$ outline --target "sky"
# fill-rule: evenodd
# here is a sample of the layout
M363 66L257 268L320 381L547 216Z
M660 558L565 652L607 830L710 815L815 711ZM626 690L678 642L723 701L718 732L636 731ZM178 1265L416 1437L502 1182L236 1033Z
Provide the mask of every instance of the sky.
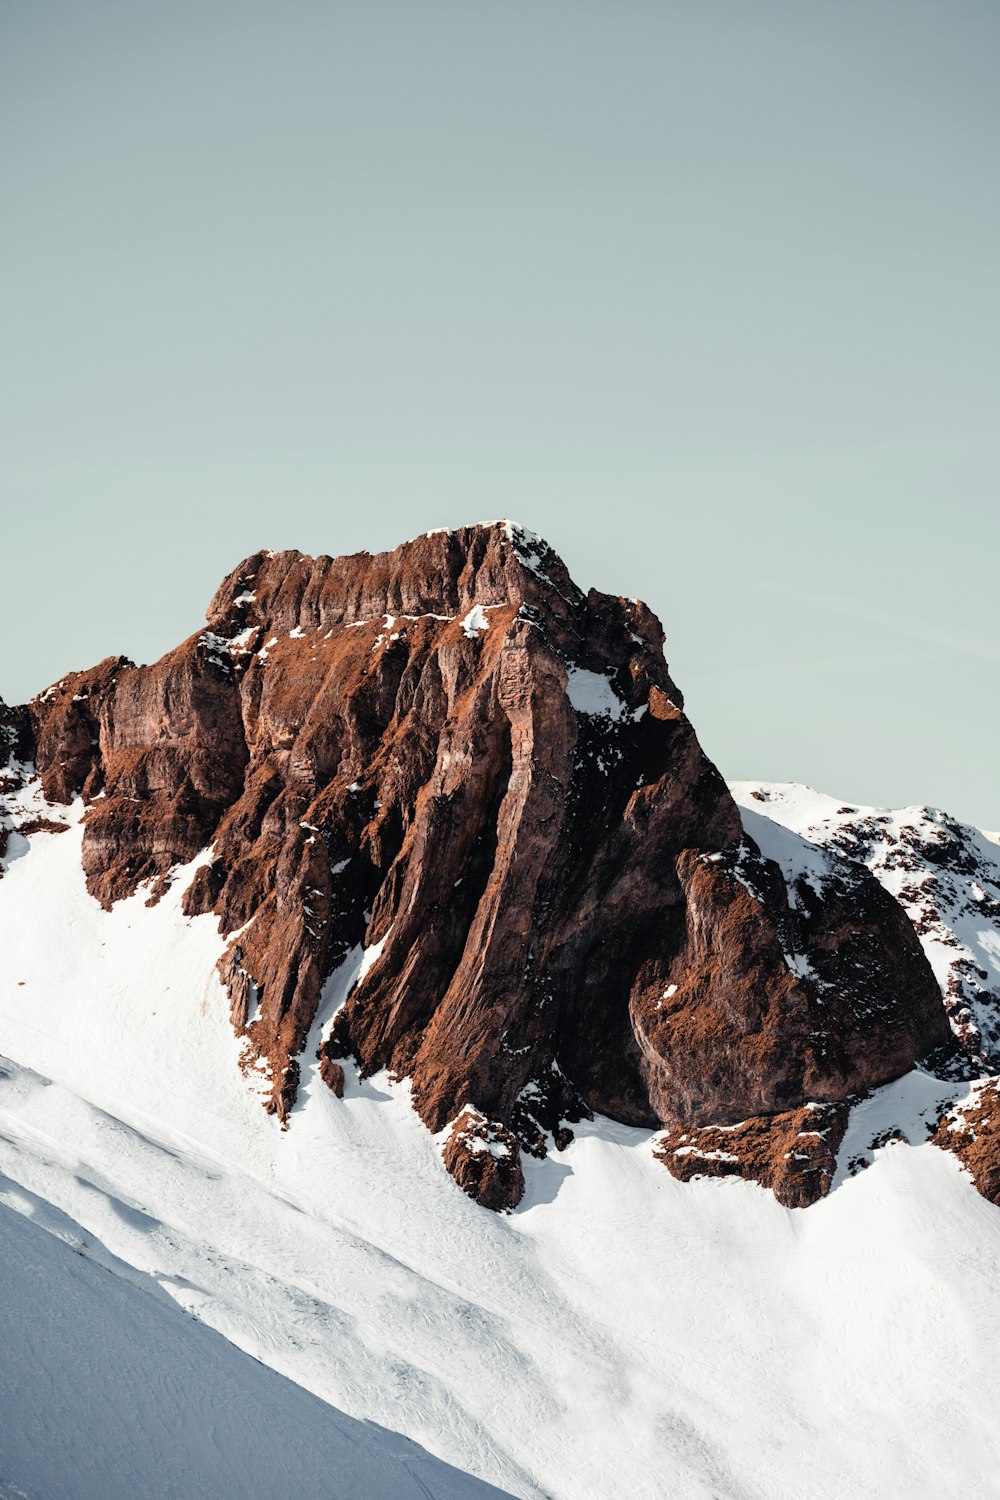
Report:
M396 0L171 0L5 0L0 9L0 695L14 703L113 652L151 661L196 629L219 580L258 547L331 554L388 548L423 530L509 515L548 537L581 585L646 599L665 623L668 659L704 747L727 777L803 781L851 802L937 805L981 826L1000 828L1000 629L997 622L1000 481L1000 7L992 0Z

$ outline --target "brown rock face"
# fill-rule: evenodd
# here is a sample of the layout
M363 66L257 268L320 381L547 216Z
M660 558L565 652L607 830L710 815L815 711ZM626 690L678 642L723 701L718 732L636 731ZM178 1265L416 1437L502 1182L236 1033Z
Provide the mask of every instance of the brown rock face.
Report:
M934 1144L955 1154L970 1174L979 1192L995 1204L1000 1205L1000 1079L992 1076L973 1092L972 1099L948 1112L940 1120L937 1131L931 1138Z
M343 1067L328 1056L325 1050L321 1048L319 1053L320 1063L320 1074L323 1080L338 1099L343 1097L345 1082L345 1075Z
M783 1113L892 1078L949 1035L937 988L907 918L867 872L855 866L798 890L758 853L720 776L701 751L663 658L661 626L643 604L579 590L554 552L531 534L503 522L421 537L388 554L335 559L257 552L227 578L209 608L208 627L149 668L115 658L64 681L28 707L35 760L52 801L89 800L83 855L89 889L107 905L147 882L154 901L178 865L212 847L184 897L189 913L213 911L233 940L220 966L248 1064L265 1058L273 1085L268 1107L286 1122L299 1084L299 1060L328 983L343 986L365 956L323 1049L324 1078L337 1093L339 1058L412 1079L414 1105L434 1132L455 1121L444 1159L464 1188L492 1206L511 1206L522 1187L518 1145L537 1155L571 1137L565 1125L597 1109L630 1124L699 1126Z
M54 803L70 803L79 794L89 801L102 790L104 769L100 743L100 715L113 694L115 679L122 668L132 666L124 657L111 657L88 671L71 673L48 689L30 704L27 711L36 748L34 758L45 796Z
M747 834L741 842L713 855L683 850L676 865L684 892L686 920L683 944L674 962L632 998L633 1030L647 1054L646 1072L651 1099L661 1119L720 1124L792 1108L807 1100L832 1102L905 1073L929 1047L949 1045L950 1036L939 994L904 912L866 870L829 856L820 886L802 877L787 886L777 865L764 859Z
M523 1195L524 1181L518 1141L511 1132L495 1122L489 1122L475 1109L466 1107L454 1123L444 1147L443 1158L446 1167L461 1188L484 1206L497 1211L509 1210L515 1207Z
M654 1151L675 1178L685 1182L700 1177L736 1176L754 1181L772 1190L780 1202L788 1207L808 1207L828 1192L836 1170L838 1152L847 1122L850 1106L844 1104L812 1105L792 1111L749 1119L731 1126L673 1127L661 1134Z

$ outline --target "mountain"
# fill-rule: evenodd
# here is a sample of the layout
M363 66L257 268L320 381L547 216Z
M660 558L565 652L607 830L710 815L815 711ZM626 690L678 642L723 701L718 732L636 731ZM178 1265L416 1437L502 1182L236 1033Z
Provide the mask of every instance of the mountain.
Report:
M7 767L0 775L0 1203L30 1215L115 1276L182 1308L343 1414L403 1433L441 1461L516 1496L895 1496L904 1465L907 1495L945 1494L995 1466L993 1351L1000 1235L992 1122L995 978L1000 966L998 843L924 809L893 815L827 801L801 788L724 782L701 750L664 661L661 626L641 603L580 591L543 541L506 522L423 536L386 555L336 559L258 552L222 583L202 628L152 667L113 658L0 715Z
M831 1150L849 1094L900 1075L951 1037L936 983L905 914L858 862L792 889L743 828L733 798L699 746L663 657L661 625L639 602L580 591L546 543L509 522L423 536L389 554L337 559L255 553L226 579L210 605L207 625L150 668L114 658L65 678L12 717L22 761L34 763L48 803L85 803L82 861L89 891L108 909L143 886L156 903L184 864L208 851L183 896L187 915L213 912L229 941L221 966L246 1071L267 1084L267 1106L287 1125L300 1082L302 1049L323 1005L322 1076L338 1092L346 1059L411 1080L414 1105L432 1133L451 1127L443 1162L468 1192L491 1208L512 1208L523 1193L522 1151L543 1155L596 1110L623 1123L689 1130L780 1117L780 1142L814 1138L818 1104ZM788 1202L811 1202L829 1181L826 1152L783 1153L773 1184Z

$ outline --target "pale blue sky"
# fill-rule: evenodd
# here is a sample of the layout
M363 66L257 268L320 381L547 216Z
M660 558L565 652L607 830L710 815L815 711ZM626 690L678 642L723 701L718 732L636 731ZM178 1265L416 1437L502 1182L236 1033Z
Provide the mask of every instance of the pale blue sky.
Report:
M6 0L0 9L0 472L5 599L0 694L14 702L115 650L151 660L196 627L219 578L257 546L336 552L384 548L427 528L508 514L548 536L582 584L645 597L666 623L669 659L705 747L728 776L803 780L851 801L933 802L989 827L1000 827L1000 630L997 626L1000 319L1000 7L995 0L767 0L295 2Z

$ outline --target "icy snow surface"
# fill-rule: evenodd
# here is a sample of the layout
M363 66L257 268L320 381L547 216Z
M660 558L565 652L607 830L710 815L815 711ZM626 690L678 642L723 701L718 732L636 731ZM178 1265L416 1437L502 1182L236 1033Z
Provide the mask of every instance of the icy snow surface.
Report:
M483 606L476 604L461 621L461 626L467 638L476 639L478 634L486 631L490 626Z
M621 720L628 711L624 703L615 691L610 681L605 675L577 667L570 667L567 672L567 695L574 710L579 713L609 717L616 722Z
M828 1500L997 1494L1000 1436L995 1416L1000 1355L1000 1212L976 1194L953 1158L926 1145L876 1147L873 1164L808 1211L787 1211L762 1189L739 1181L677 1183L652 1156L650 1133L599 1120L578 1127L573 1145L543 1162L526 1159L527 1198L512 1216L493 1216L463 1195L439 1165L439 1147L411 1110L406 1087L347 1071L346 1098L338 1101L319 1079L314 1045L362 961L357 949L329 986L302 1062L302 1090L286 1134L260 1108L261 1085L244 1079L214 965L223 945L211 917L182 917L183 870L158 906L147 910L142 893L105 914L85 892L78 830L13 839L0 892L0 1201L77 1245L85 1260L13 1228L0 1253L3 1297L16 1319L22 1281L37 1275L74 1309L61 1334L42 1310L34 1344L20 1331L3 1352L33 1379L51 1378L45 1463L69 1461L93 1391L105 1389L90 1313L102 1298L110 1348L163 1349L151 1367L165 1372L155 1411L193 1412L190 1463L214 1475L193 1408L214 1408L171 1383L169 1371L199 1366L196 1340L213 1330L331 1406L330 1427L284 1385L275 1395L217 1340L205 1358L206 1382L239 1382L242 1400L214 1429L223 1456L260 1420L261 1402L293 1440L300 1473L329 1456L330 1494L378 1496L380 1490L338 1480L337 1445L347 1417L373 1419L448 1463L518 1496L579 1500ZM0 1426L9 1453L24 1453L32 1429L8 1382ZM219 1500L270 1492L266 1454L249 1489L238 1466L211 1491ZM34 1499L89 1491L59 1490L0 1461L0 1475ZM95 1454L115 1463L107 1413L91 1434ZM463 1494L419 1470L431 1496ZM161 1493L139 1481L132 1494Z
M577 713L607 718L616 723L628 718L636 722L642 718L647 711L648 705L642 704L632 712L618 694L609 678L603 674L571 665L567 670L567 695L572 706Z

